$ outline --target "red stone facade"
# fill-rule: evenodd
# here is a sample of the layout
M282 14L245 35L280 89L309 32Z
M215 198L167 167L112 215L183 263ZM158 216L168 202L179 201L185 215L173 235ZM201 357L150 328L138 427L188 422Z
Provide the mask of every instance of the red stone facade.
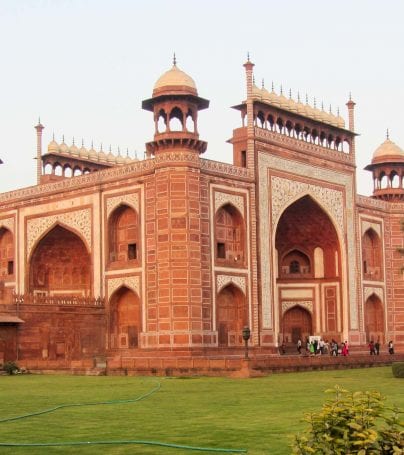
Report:
M347 102L349 123L346 128L343 118L253 85L253 63L245 63L247 99L235 108L241 112L242 126L233 131L233 165L202 159L208 144L198 138L198 111L207 108L210 102L198 96L194 81L175 65L155 83L152 98L143 101L143 108L151 112L155 126L155 137L146 144L147 159L141 161L51 141L47 153L42 153L42 125L37 125L38 147L43 165L37 186L0 194L0 361L17 360L32 369L85 368L107 364L109 368L169 369L174 368L225 368L234 356L243 356L242 328L251 328L250 352L261 359L278 352L279 345L292 345L312 334L340 341L348 340L352 349L361 349L372 339L385 345L391 339L398 351L404 350L404 284L402 264L404 205L402 201L404 160L400 158L401 149L378 150L369 168L374 173L375 189L374 198L355 195L354 101ZM388 184L384 189L381 181L388 172Z

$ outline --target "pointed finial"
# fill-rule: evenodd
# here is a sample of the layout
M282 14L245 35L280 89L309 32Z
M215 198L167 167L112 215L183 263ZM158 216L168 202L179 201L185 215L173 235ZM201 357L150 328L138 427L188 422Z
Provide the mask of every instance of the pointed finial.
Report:
M329 108L329 114L332 114L332 107L330 103Z
M109 148L109 152L112 153L112 148L110 143Z
M350 91L349 94L349 101L352 101L352 96Z
M306 105L308 105L308 95L306 92L305 99Z
M283 96L283 86L281 83L280 90L280 95Z
M264 89L264 78L262 78L262 89Z
M84 140L82 137L81 146L84 147Z
M339 118L340 115L340 111L338 106L337 108L337 115Z
M118 145L118 154L120 157L120 147Z
M324 111L324 105L322 100L321 105L321 110Z
M91 140L91 147L93 150L93 140Z
M75 145L75 139L73 136L72 140L72 144Z
M137 150L135 150L135 159L139 158L137 156Z
M126 152L126 156L128 159L129 155L129 151L127 147Z
M247 55L247 62L250 62L250 54L248 50Z
M103 143L101 143L100 146L100 150L102 153L103 149Z
M389 130L387 127L386 134L386 139L389 140Z
M271 86L271 90L274 94L274 83L272 80Z
M298 99L298 103L302 102L301 101L300 96L300 92L298 91L297 95Z
M175 67L177 62L176 59L176 55L174 51L173 56L173 64Z
M64 144L65 140L65 137L63 133L62 137L62 141Z
M53 131L52 136L52 140L55 141L55 135Z
M316 99L314 96L313 105L316 110Z

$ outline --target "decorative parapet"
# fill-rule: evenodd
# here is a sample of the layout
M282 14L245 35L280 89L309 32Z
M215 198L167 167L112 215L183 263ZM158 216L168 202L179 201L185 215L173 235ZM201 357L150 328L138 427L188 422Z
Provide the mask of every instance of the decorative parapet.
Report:
M22 305L26 304L35 305L66 306L74 306L97 307L104 307L104 299L98 297L98 298L75 296L68 295L64 296L39 295L27 294L14 294L14 301L16 305Z
M227 177L237 177L247 179L254 179L254 172L247 168L235 166L230 164L214 161L205 159L201 159L201 168L210 172L217 173L221 174Z
M86 186L95 185L115 180L118 178L130 176L134 174L138 175L155 169L155 159L149 159L140 161L123 166L108 169L84 175L71 178L67 178L60 181L25 188L0 194L0 205L16 201L16 200L35 197L51 193L60 192L71 190L80 189Z
M265 141L269 140L281 146L298 150L300 152L305 151L323 158L327 157L328 159L354 165L355 164L355 160L352 154L341 152L343 151L338 151L300 140L261 128L255 127L255 135L257 139L261 139Z
M369 196L357 195L356 200L357 205L367 208L382 210L382 211L390 213L402 213L404 210L404 203L396 202L391 202L380 199L374 198Z

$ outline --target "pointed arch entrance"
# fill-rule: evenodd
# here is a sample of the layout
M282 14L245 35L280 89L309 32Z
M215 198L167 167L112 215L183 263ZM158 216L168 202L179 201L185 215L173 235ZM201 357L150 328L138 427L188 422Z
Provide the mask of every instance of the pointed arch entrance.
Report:
M277 285L279 324L279 335L280 341L289 342L295 341L298 336L319 335L328 339L340 339L343 325L342 312L342 275L341 246L337 231L332 219L322 206L310 195L305 195L288 206L281 215L277 224L275 237ZM285 309L293 306L293 311L284 313ZM299 307L292 305L299 302L305 303ZM311 313L304 308L310 308Z
M303 341L307 339L312 333L312 318L310 312L304 308L299 305L296 305L285 312L282 319L282 329L285 343L292 343L296 344L299 339Z
M141 307L139 297L131 290L124 286L115 291L110 300L110 325L109 329L110 339L110 347L114 349L127 349L139 347L139 337L141 330Z
M218 339L218 345L221 347L242 345L242 330L244 326L248 325L248 312L245 295L243 293L240 289L232 284L229 284L218 293L216 304L217 302L217 317Z
M366 300L364 312L365 330L367 341L375 341L379 340L380 344L385 342L384 323L384 312L382 303L379 297L373 294Z
M55 295L88 296L91 294L91 259L83 240L75 233L57 224L39 241L31 257L29 264L29 284L28 288L31 293Z

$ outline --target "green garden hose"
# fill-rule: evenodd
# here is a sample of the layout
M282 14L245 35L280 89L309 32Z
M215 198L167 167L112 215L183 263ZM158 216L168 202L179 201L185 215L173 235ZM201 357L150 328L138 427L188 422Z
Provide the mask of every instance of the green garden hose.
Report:
M82 441L60 442L30 443L22 443L0 442L0 447L52 447L75 446L102 445L144 445L157 446L187 450L211 452L232 453L247 453L247 449L236 449L216 448L200 447L160 442L156 441L136 440L118 440L116 441ZM116 400L97 402L82 403L64 404L40 411L3 419L0 419L0 423L10 422L41 415L53 412L62 409L72 407L79 407L101 405L109 405L138 402L150 396L160 390L161 386L159 381L157 385L150 391L134 399L122 400Z

